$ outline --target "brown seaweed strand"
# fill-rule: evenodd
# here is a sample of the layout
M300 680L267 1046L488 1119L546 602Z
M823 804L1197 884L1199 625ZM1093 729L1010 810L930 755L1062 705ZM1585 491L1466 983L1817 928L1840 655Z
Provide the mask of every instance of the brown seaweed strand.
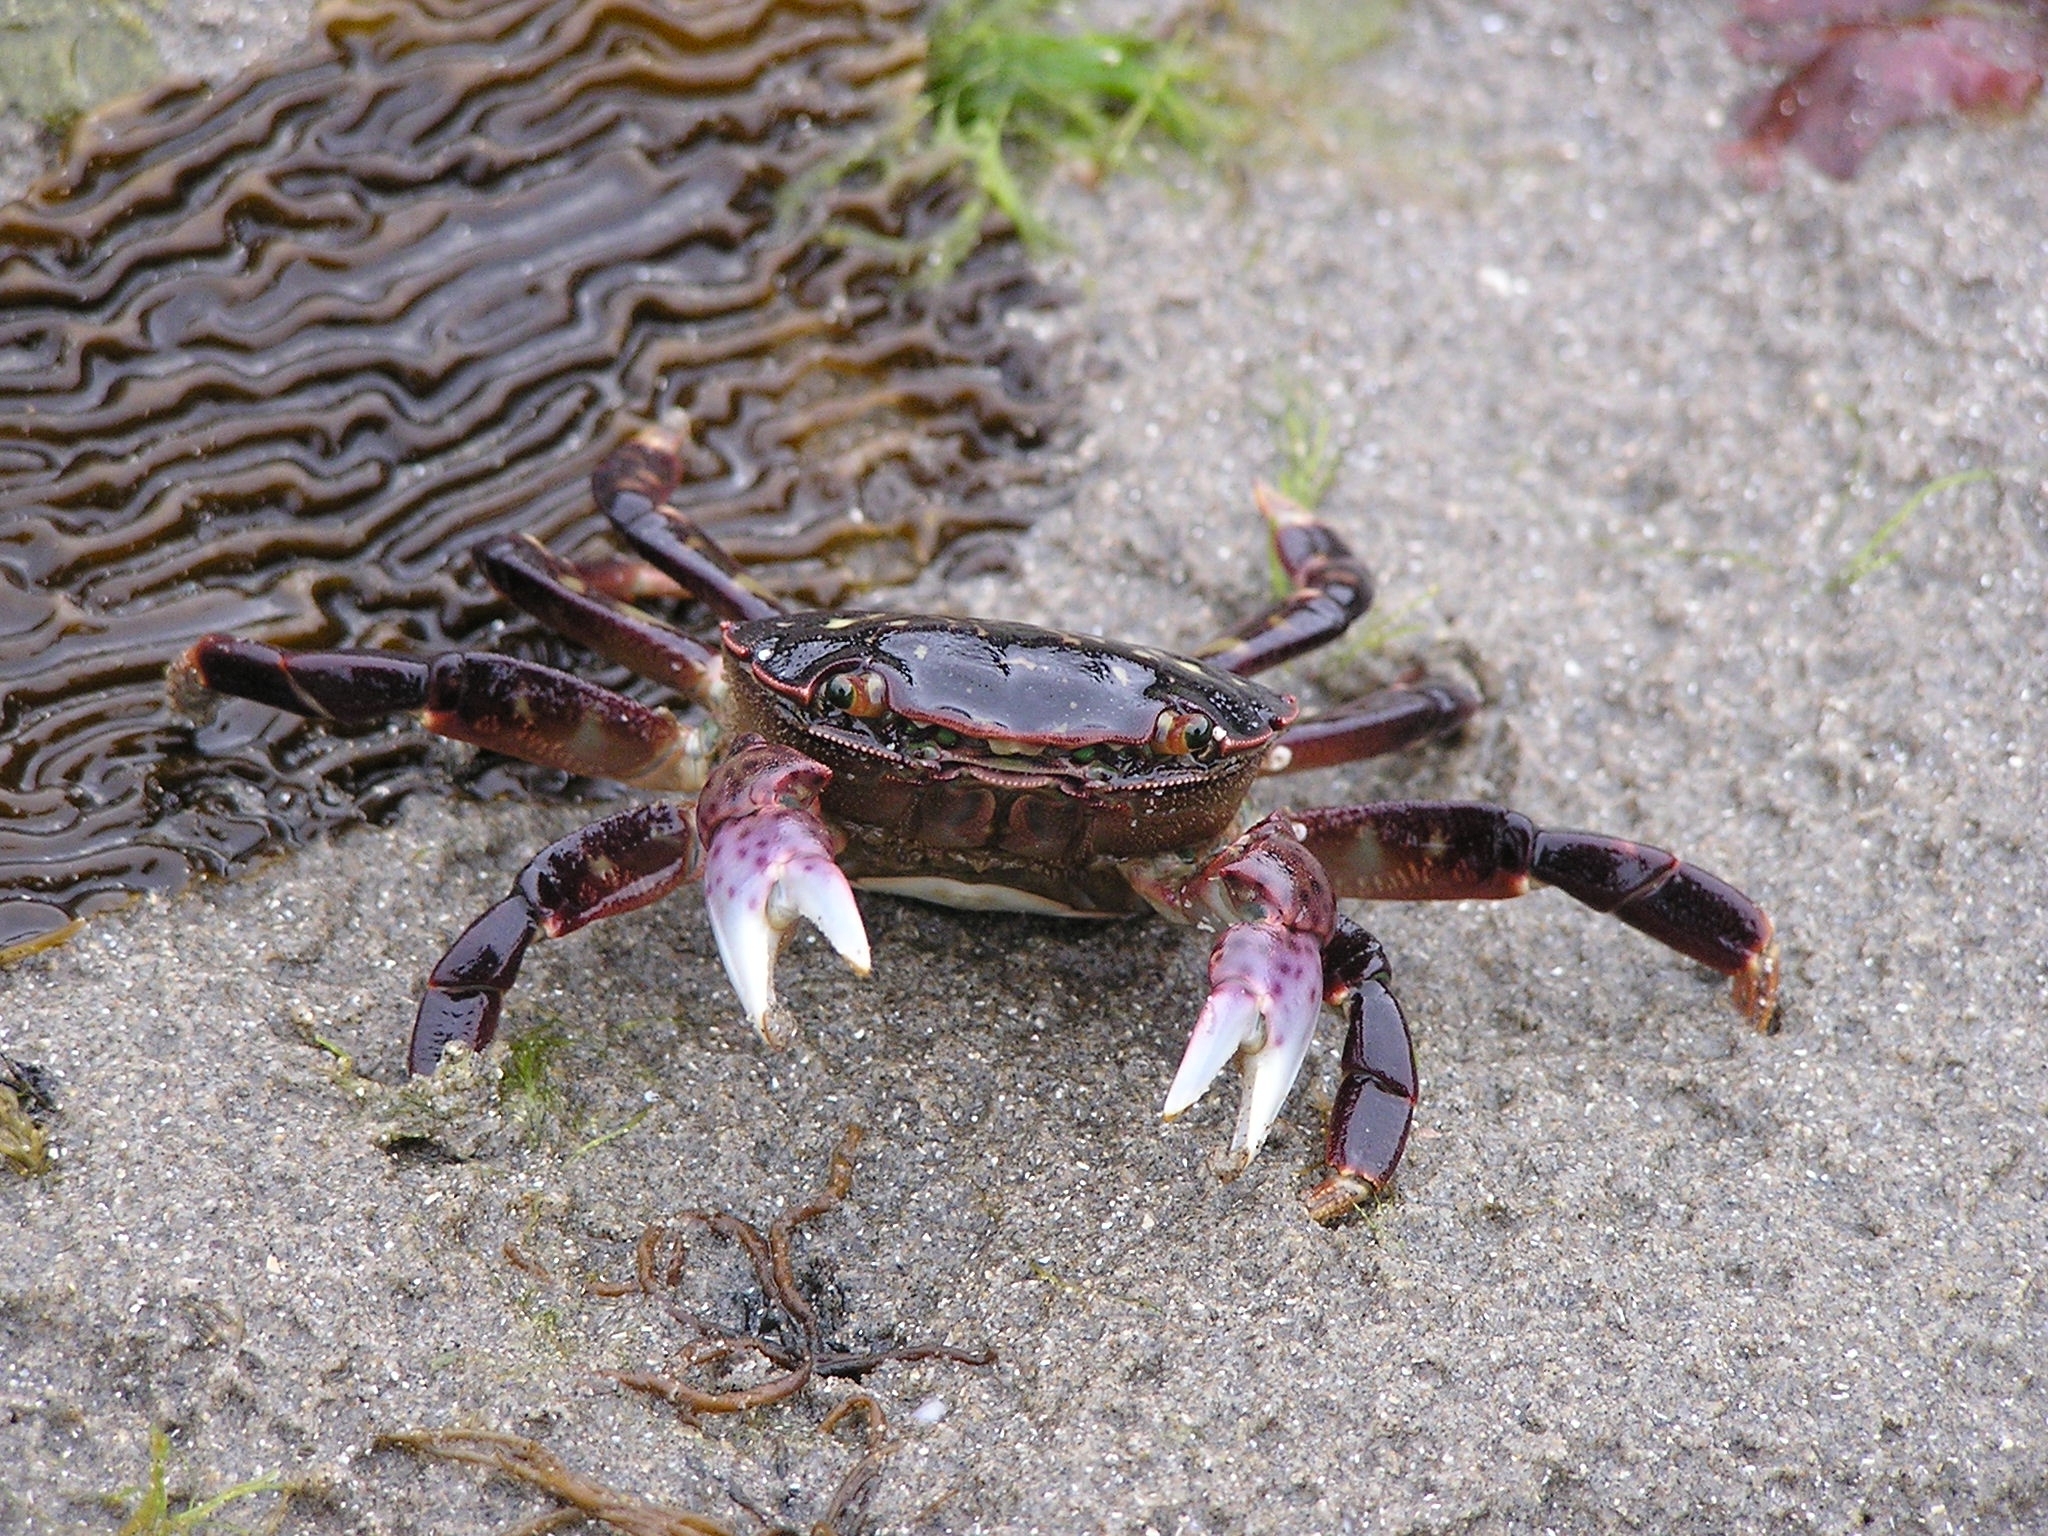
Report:
M631 1536L737 1536L733 1526L671 1506L653 1504L621 1494L573 1470L543 1446L529 1438L479 1429L444 1428L393 1432L377 1436L376 1449L403 1449L418 1454L484 1467L556 1498L583 1519L601 1521ZM527 1527L534 1530L559 1528L555 1514Z
M782 1333L795 1335L801 1347L792 1347L771 1336L728 1329L661 1294L674 1289L682 1277L683 1245L663 1228L650 1225L635 1249L635 1281L597 1282L587 1287L592 1294L619 1295L637 1292L659 1299L670 1316L693 1332L694 1341L681 1352L683 1368L719 1362L751 1352L784 1373L749 1391L787 1397L813 1376L859 1379L883 1364L932 1360L986 1366L996 1362L993 1350L972 1351L939 1342L856 1351L838 1349L825 1341L815 1308L796 1280L792 1243L796 1229L836 1209L850 1191L853 1173L852 1155L864 1135L860 1127L850 1125L832 1154L827 1184L809 1200L778 1217L766 1234L731 1211L683 1211L679 1219L696 1222L741 1248L750 1261L765 1300L787 1321ZM736 1412L755 1404L738 1393L714 1393L683 1381L671 1373L617 1373L621 1384L662 1397L687 1414ZM664 1251L669 1255L658 1285L654 1265Z

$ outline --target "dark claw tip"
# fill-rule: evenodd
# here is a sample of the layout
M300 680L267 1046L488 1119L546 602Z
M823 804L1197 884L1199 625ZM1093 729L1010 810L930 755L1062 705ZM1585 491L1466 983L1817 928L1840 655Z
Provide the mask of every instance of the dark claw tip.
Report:
M1331 1174L1304 1194L1304 1203L1311 1218L1320 1225L1333 1225L1385 1197L1392 1184L1377 1183L1358 1174L1338 1171Z
M1777 996L1780 977L1778 949L1774 939L1770 939L1732 979L1731 992L1734 1003L1759 1033L1772 1034L1777 1032Z
M502 999L497 993L484 991L456 993L430 989L422 999L409 1050L408 1071L413 1076L431 1075L437 1068L448 1045L458 1042L478 1051L495 1036Z

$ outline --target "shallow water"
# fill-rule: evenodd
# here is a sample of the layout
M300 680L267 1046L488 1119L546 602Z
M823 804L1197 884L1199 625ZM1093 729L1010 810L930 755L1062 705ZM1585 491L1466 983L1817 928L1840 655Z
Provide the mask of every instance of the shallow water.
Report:
M1057 412L1043 351L1017 313L1049 301L1011 241L985 242L942 284L913 282L903 255L948 227L961 195L943 167L853 165L900 130L922 48L908 3L774 0L693 10L561 0L426 4L330 3L302 48L219 89L174 83L82 127L64 163L0 218L0 955L51 940L94 911L388 805L456 770L411 727L319 732L239 703L197 732L164 705L162 667L197 635L223 629L298 646L501 644L552 654L469 570L464 550L495 531L523 528L572 551L598 530L585 485L596 459L640 420L680 405L697 425L695 475L678 498L779 589L817 600L911 572L956 538L1021 522L1016 500L999 496Z

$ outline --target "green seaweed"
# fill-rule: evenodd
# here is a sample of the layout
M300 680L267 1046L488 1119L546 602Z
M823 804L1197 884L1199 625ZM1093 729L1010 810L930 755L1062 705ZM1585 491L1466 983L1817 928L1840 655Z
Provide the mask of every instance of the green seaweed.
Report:
M1269 416L1278 463L1274 488L1301 506L1313 510L1319 506L1334 484L1344 452L1335 442L1331 415L1323 402L1303 379L1287 378L1281 381L1281 403Z
M1033 1259L1026 1261L1030 1277L1089 1302L1101 1299L1156 1313L1164 1311L1159 1304L1142 1296L1110 1290L1082 1280L1076 1280L1054 1269L1042 1261Z
M1342 459L1342 449L1335 445L1330 414L1306 381L1283 370L1275 375L1280 402L1266 413L1277 459L1274 487L1286 498L1311 511L1318 507L1333 485ZM1265 543L1269 593L1278 601L1291 591L1293 581L1279 560L1278 551L1270 539Z
M270 1529L279 1526L292 1491L280 1474L273 1473L242 1482L208 1498L196 1501L185 1501L175 1510L168 1485L169 1435L158 1426L150 1433L150 1464L147 1483L140 1489L124 1490L115 1497L124 1505L131 1496L138 1499L116 1536L169 1536L203 1529L227 1506L265 1493L281 1495L281 1503Z
M568 1157L573 1161L629 1134L647 1120L652 1112L654 1106L648 1104L618 1125L590 1137L574 1148Z
M1239 15L1235 3L1226 3L1225 11L1234 24L1231 34L1242 40L1243 61L1231 71L1232 91L1246 102L1256 121L1321 149L1334 149L1389 136L1386 120L1361 101L1356 65L1395 37L1403 8L1399 0L1293 0L1264 12L1257 20Z
M498 1087L499 1102L508 1119L518 1126L530 1142L539 1140L548 1124L559 1117L564 1103L564 1090L555 1075L555 1066L568 1041L562 1031L545 1025L523 1033L509 1042Z
M1214 72L1185 29L1161 40L1132 31L1067 30L1052 24L1053 0L955 0L938 11L931 30L923 103L932 143L964 161L976 183L974 222L991 207L1004 214L1029 242L1047 244L1051 234L1036 211L1031 189L1056 165L1077 165L1094 177L1118 170L1142 137L1151 136L1198 157L1211 153L1229 132L1230 115L1216 86Z
M1863 579L1896 562L1900 557L1899 551L1888 547L1928 501L1951 490L2000 479L2000 470L1981 468L1955 472L1929 481L1913 493L1901 506L1845 563L1828 583L1830 592L1845 592Z

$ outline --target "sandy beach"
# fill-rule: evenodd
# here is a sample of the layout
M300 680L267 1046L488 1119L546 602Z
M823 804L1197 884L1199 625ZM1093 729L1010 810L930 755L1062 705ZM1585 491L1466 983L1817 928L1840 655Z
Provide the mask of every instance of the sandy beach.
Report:
M2048 1527L2048 640L2048 121L1934 125L1889 139L1852 183L1790 165L1781 189L1750 191L1715 163L1733 102L1762 81L1724 51L1718 6L1421 5L1304 108L1302 132L1233 178L1177 167L1051 190L1080 401L1055 506L1002 570L887 596L893 606L988 614L1190 649L1266 600L1252 481L1279 468L1275 421L1288 404L1326 421L1342 459L1323 509L1380 577L1372 634L1276 676L1314 703L1418 666L1463 668L1489 695L1465 738L1406 758L1268 783L1262 804L1468 796L1677 850L1765 903L1783 938L1783 1030L1748 1033L1715 977L1551 891L1515 903L1361 908L1386 947L1417 1043L1423 1103L1395 1199L1330 1230L1300 1208L1336 1075L1334 1018L1259 1161L1232 1184L1208 1171L1236 1116L1234 1082L1172 1126L1158 1112L1203 991L1204 942L1161 923L1065 924L862 898L877 968L859 982L808 932L785 950L779 981L803 1038L777 1054L743 1025L694 894L535 949L507 1016L509 1036L549 1034L553 1098L524 1118L474 1087L438 1145L401 1137L391 1097L420 980L452 936L589 808L413 800L397 820L110 918L0 974L0 1050L48 1071L61 1107L53 1171L0 1184L0 1528L29 1534L115 1529L165 1427L172 1493L196 1499L271 1473L293 1484L284 1531L482 1536L549 1507L503 1480L371 1445L386 1431L453 1424L528 1435L608 1485L752 1529L740 1502L808 1530L859 1449L817 1427L851 1382L696 1428L604 1373L659 1369L683 1334L650 1298L588 1295L586 1277L627 1275L646 1224L709 1207L765 1221L817 1188L844 1126L865 1127L849 1198L798 1237L799 1267L841 1338L990 1346L996 1365L886 1364L865 1380L903 1444L879 1472L874 1529L953 1532L2021 1532ZM151 15L167 59L218 73L296 30L219 3ZM734 1328L753 1280L730 1247L693 1232L683 1296ZM1888 545L1897 560L1844 586L1856 552L1930 483L1984 469L1927 497ZM258 1528L278 1499L239 1500L210 1528ZM13 134L15 185L37 149Z

